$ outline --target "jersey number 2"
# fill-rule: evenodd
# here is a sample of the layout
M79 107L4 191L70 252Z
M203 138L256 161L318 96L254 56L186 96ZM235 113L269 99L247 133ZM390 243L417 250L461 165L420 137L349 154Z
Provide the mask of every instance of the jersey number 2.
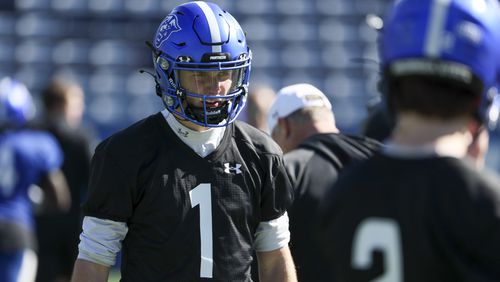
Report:
M213 268L213 251L212 228L212 216L211 185L208 183L203 183L193 188L189 193L192 209L198 205L199 205L200 219L200 236L201 252L200 273L200 277L205 278L212 278Z
M374 250L382 251L384 256L384 266L385 272L380 276L370 281L378 282L403 281L402 264L402 256L400 232L398 223L391 219L385 218L367 218L358 226L354 236L351 265L355 269L365 270L371 267L372 261L372 255Z

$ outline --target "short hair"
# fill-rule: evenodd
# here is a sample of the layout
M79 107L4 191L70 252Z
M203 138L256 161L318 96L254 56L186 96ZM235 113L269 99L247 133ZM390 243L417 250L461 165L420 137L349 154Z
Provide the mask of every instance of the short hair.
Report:
M391 112L396 115L402 112L411 112L431 118L446 120L454 119L460 117L478 117L478 110L481 97L482 87L469 85L445 78L426 75L410 75L399 77L388 77L387 82L387 93L388 106Z
M52 80L42 92L42 99L45 109L50 111L61 107L66 104L68 98L69 90L73 87L80 87L75 82L71 81L67 81L59 78L56 78Z
M335 122L334 116L332 110L325 107L304 107L294 112L285 118L296 124L300 124L313 123L321 121L330 121Z

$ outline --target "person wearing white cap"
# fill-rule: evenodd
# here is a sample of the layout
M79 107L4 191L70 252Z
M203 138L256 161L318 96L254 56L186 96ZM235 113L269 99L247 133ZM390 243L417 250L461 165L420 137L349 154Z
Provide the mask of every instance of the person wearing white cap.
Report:
M268 115L268 124L270 132L273 138L281 147L284 153L288 152L295 147L306 138L315 133L338 133L339 131L336 126L331 104L328 99L319 89L312 85L303 83L304 84L296 84L285 87L279 90L277 98L270 108Z
M368 138L347 135L340 133L336 125L331 103L322 91L310 84L296 84L285 87L278 91L277 97L270 109L268 116L268 122L273 138L281 147L285 153L284 158L285 165L295 190L295 199L288 211L289 217L291 237L290 245L297 269L299 281L329 281L323 276L331 266L321 258L321 251L322 246L317 243L315 229L315 218L317 218L317 208L321 199L329 192L336 181L339 173L345 167L356 161L368 158L378 149L380 144L376 141Z

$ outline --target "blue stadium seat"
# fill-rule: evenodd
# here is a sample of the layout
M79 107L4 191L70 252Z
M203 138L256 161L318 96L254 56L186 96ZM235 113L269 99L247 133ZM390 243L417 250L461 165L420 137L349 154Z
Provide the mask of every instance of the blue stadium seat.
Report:
M320 0L316 0L316 9L317 13L321 15L334 16L352 16L359 15L359 12L355 8L353 2L350 0L342 1ZM365 0L370 1L372 0Z
M135 69L127 74L126 79L126 86L127 94L132 97L142 97L152 95L151 97L147 97L143 100L154 100L150 98L155 96L155 86L154 79L146 73L140 73L138 69Z
M89 0L88 3L90 12L100 14L112 15L116 15L123 14L124 12L124 5L123 0Z
M51 6L51 0L16 0L15 3L17 9L20 10L49 10Z
M235 13L239 13L243 15L254 15L254 16L273 15L275 12L274 1L264 0L253 0L249 1L237 1L235 4Z
M339 18L328 18L319 22L318 32L319 40L325 42L344 42L348 41L350 42L359 40L358 31L358 24L351 21L343 20Z
M318 36L316 31L317 29L315 23L311 21L307 21L302 18L294 17L286 17L280 23L278 28L278 32L281 40L298 42L296 41L307 41L309 45L318 42L316 40Z
M16 31L17 35L27 37L54 37L62 34L64 30L64 23L59 19L55 17L51 16L47 14L43 14L36 12L29 12L21 15L18 19L16 25Z
M14 77L15 77L24 83L28 89L34 93L40 92L50 78L52 73L52 69L45 65L33 65L25 65L20 68L14 73Z
M21 42L17 46L15 54L15 58L18 63L23 64L32 64L36 63L41 64L50 64L52 61L52 42L47 40L32 39L28 39Z
M115 94L122 98L120 99L125 99L124 95L126 92L125 85L126 87L126 78L123 74L123 71L116 71L110 68L99 68L90 74L89 81L89 95L96 97L104 95L111 95Z
M88 3L87 1L75 0L52 0L51 6L53 10L59 12L63 13L80 14L87 13L88 11Z
M0 12L0 36L4 36L11 37L12 41L14 39L13 37L15 34L15 27L16 23L15 16L10 13L1 11L3 12Z
M124 65L136 65L143 54L142 54L134 49L132 44L125 41L119 40L102 40L94 43L90 50L89 55L89 63L93 65L104 66L109 66L113 65L117 66ZM146 50L144 47L144 51L147 52Z
M58 42L55 46L52 55L53 60L55 64L86 64L88 63L90 43L89 41L82 39L69 39Z
M160 9L160 1L158 0L125 0L124 3L124 8L128 13L149 16L155 14L163 14L163 13Z
M15 51L16 46L14 42L11 40L2 40L4 39L0 40L0 65L12 64L14 63Z
M161 1L161 8L164 12L164 16L166 16L172 9L178 5L187 2L183 0L170 0L168 1Z
M276 12L277 12L283 15L289 15L298 16L309 15L316 11L313 10L315 9L311 9L309 1L295 0L277 0L276 3Z
M242 28L246 31L247 35L247 39L250 44L256 41L272 41L277 39L278 32L275 24L269 19L264 18L262 19L251 17L246 20L240 22Z
M280 50L281 64L284 67L293 69L308 68L318 67L320 65L320 61L317 55L318 53L313 46L306 46L305 44L297 43L289 44L285 47Z

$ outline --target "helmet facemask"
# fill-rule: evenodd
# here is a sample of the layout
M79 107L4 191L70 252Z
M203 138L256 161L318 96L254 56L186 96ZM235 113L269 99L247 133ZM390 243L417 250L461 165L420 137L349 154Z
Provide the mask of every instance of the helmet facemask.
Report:
M160 80L167 77L168 83L160 83L162 90L162 99L166 108L173 113L196 124L206 127L216 127L225 126L234 121L242 109L246 101L249 59L242 59L235 61L200 63L185 62L186 58L178 58L175 62L164 56L159 56L155 63Z

